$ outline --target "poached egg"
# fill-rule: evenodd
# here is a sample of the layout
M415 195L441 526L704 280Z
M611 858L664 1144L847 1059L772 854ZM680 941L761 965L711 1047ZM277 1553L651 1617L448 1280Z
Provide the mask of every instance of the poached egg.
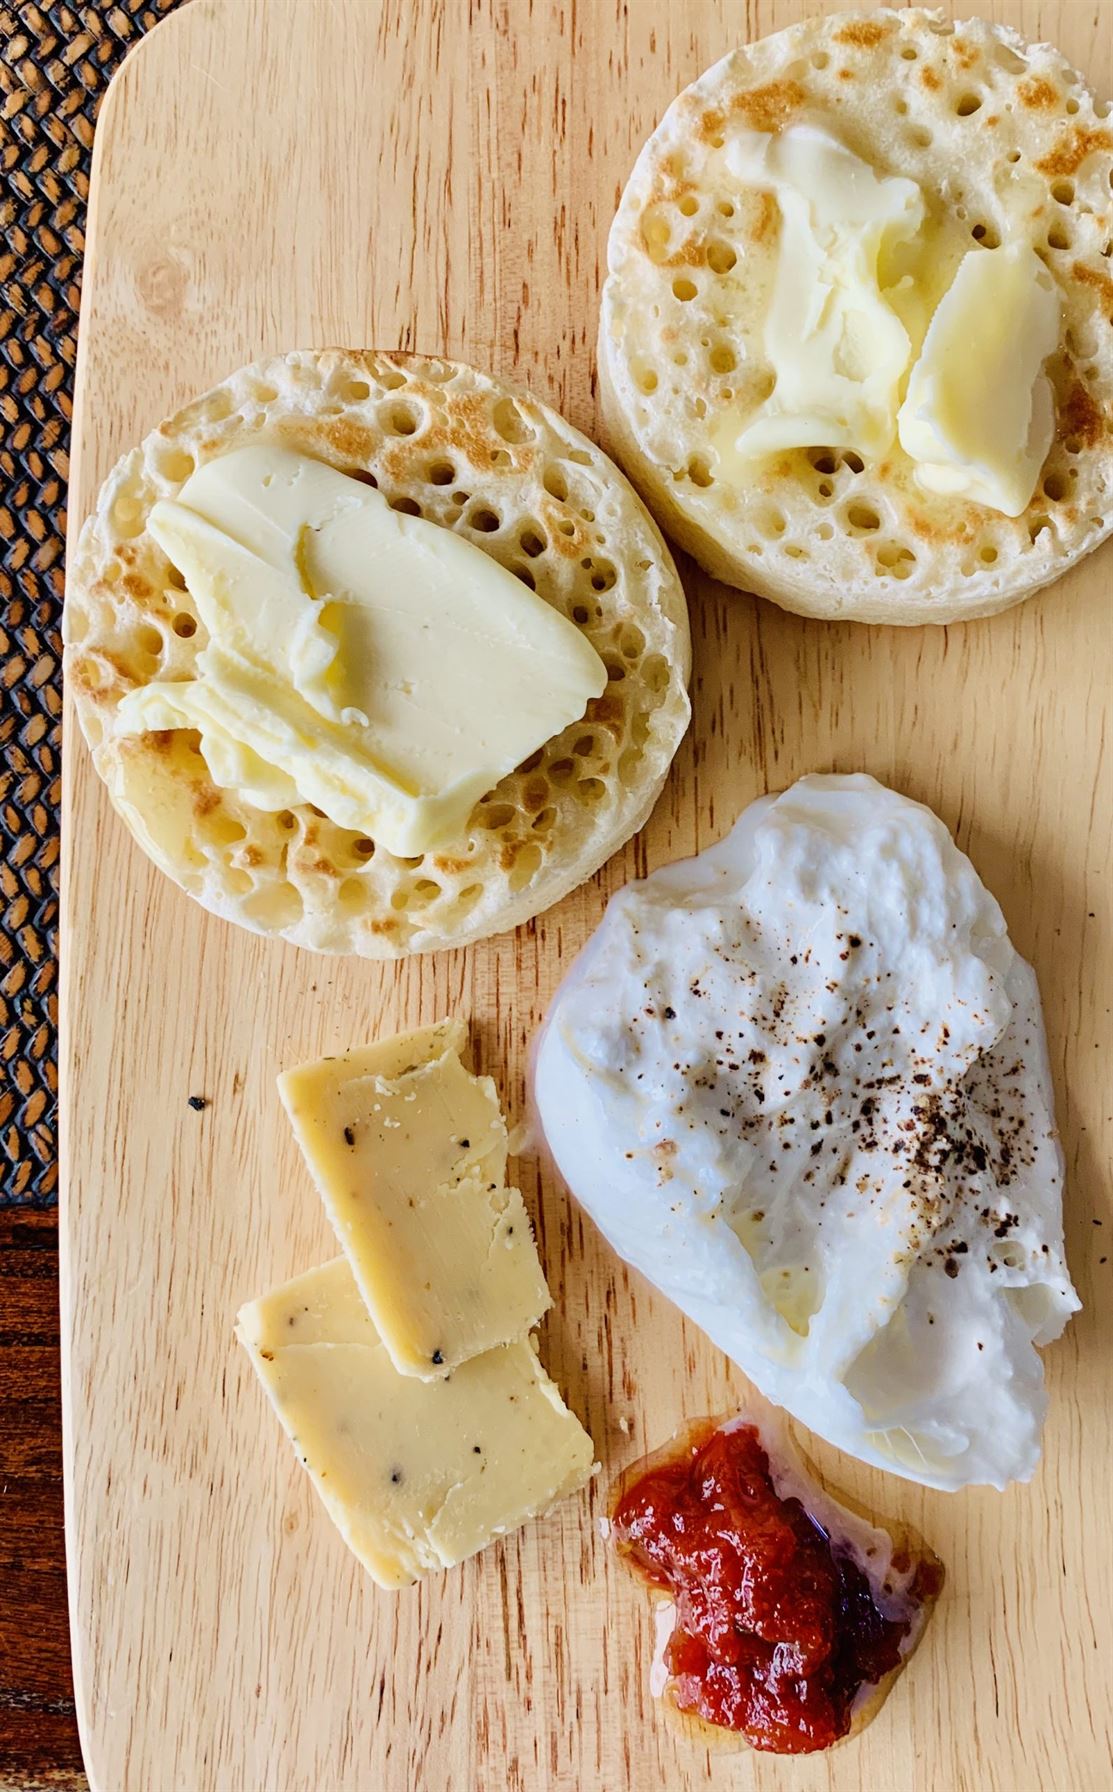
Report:
M764 1393L815 1432L862 1460L938 1489L1029 1479L1038 1460L1046 1397L1038 1348L1056 1338L1079 1305L1064 1261L1061 1200L1063 1161L1055 1130L1051 1079L1035 974L1010 944L1001 910L934 814L864 775L819 775L752 805L718 846L620 890L555 997L533 1060L533 1097L545 1138L564 1180L615 1249L691 1317Z

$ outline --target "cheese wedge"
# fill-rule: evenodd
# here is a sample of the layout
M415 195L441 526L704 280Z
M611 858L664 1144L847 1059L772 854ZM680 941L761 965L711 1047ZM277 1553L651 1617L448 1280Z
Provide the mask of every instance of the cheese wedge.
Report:
M278 1083L298 1141L365 1302L397 1372L433 1380L485 1350L524 1338L552 1304L520 1191L505 1186L507 1138L494 1083L466 1072L458 1057L466 1039L462 1022L448 1023L288 1071Z
M379 1585L392 1591L463 1560L582 1486L594 1469L592 1441L543 1370L529 1338L483 1353L435 1382L398 1374L369 1316L347 1262L342 1257L306 1273L241 1308L236 1330L304 1467L346 1543Z

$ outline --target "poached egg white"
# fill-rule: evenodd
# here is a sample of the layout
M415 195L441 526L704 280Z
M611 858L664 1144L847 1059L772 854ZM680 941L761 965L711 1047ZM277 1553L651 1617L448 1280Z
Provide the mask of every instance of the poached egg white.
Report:
M1061 1203L1063 1162L1054 1127L1052 1087L1035 975L1010 944L999 907L934 814L863 775L805 777L783 795L754 803L719 845L622 889L556 995L534 1057L533 1096L546 1141L566 1182L613 1246L703 1328L767 1396L822 1436L863 1460L938 1489L1029 1478L1036 1466L1046 1401L1038 1347L1056 1338L1079 1305L1064 1262Z

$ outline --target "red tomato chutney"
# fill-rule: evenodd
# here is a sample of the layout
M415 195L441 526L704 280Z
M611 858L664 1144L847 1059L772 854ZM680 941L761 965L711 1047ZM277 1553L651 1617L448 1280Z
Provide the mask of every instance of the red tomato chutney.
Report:
M742 1733L754 1748L781 1754L822 1750L849 1733L856 1695L900 1665L923 1604L937 1593L943 1573L933 1558L920 1564L902 1599L884 1602L901 1616L885 1615L849 1544L829 1534L796 1497L779 1497L761 1436L753 1424L736 1423L726 1428L692 1430L676 1456L661 1456L623 1485L612 1515L610 1532L625 1563L653 1586L667 1590L675 1606L676 1626L664 1649L670 1698L677 1708L721 1729Z

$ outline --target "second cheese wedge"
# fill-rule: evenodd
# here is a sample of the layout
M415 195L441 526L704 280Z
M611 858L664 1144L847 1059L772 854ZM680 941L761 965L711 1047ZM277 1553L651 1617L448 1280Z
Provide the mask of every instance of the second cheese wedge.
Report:
M528 1337L476 1357L434 1383L398 1375L376 1332L345 1260L340 1257L285 1284L241 1309L236 1329L294 1447L345 1541L381 1587L393 1590L459 1562L585 1484L593 1469L592 1441L548 1378Z
M505 1186L507 1134L492 1080L471 1075L459 1061L466 1034L462 1022L448 1022L291 1070L278 1081L295 1133L378 1333L399 1373L433 1381L483 1351L524 1338L552 1303L535 1247L530 1221L519 1190Z

